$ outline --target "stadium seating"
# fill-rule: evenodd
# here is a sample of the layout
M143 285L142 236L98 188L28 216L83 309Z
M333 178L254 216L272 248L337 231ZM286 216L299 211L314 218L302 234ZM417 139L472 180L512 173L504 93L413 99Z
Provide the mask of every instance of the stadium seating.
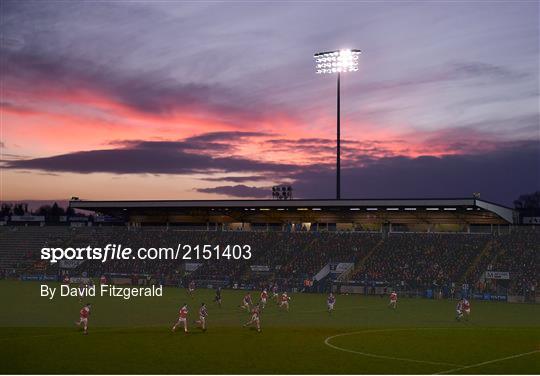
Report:
M185 284L186 280L222 280L229 284L238 283L257 285L277 280L288 285L301 285L303 280L310 279L328 263L355 263L355 268L347 276L348 280L362 281L367 284L375 281L403 289L415 289L447 286L457 287L464 283L470 284L479 292L491 292L510 291L517 294L529 294L538 281L538 260L540 252L540 228L516 228L507 234L415 233L309 232L247 231L195 231L162 226L132 228L125 226L103 226L72 228L65 226L28 227L2 226L0 230L0 268L6 275L28 273L58 273L58 265L49 265L46 271L39 261L39 252L42 246L66 247L81 246L103 247L107 244L120 244L124 247L169 247L176 248L178 244L201 245L251 245L252 259L191 260L186 262L196 264L193 272L186 269L184 260L133 260L100 262L87 260L68 272L75 276L85 274L95 277L105 274L119 273L133 275L149 275L156 280L173 284ZM485 270L507 271L511 276L509 281L483 280Z

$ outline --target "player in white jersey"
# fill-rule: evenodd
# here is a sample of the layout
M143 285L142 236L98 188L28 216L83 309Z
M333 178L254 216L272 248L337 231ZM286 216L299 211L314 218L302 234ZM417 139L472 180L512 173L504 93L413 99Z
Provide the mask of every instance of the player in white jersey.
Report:
M252 304L252 300L251 295L252 294L248 293L243 297L242 301L242 305L241 303L240 308L244 309L249 312Z
M202 304L199 310L199 320L195 321L195 324L199 325L203 331L206 331L206 319L208 315L207 308L204 302Z
M260 295L260 300L261 308L264 309L266 305L268 296L267 290L265 289L264 288Z
M330 314L334 310L334 306L336 299L332 292L330 293L327 299L327 305L328 311Z

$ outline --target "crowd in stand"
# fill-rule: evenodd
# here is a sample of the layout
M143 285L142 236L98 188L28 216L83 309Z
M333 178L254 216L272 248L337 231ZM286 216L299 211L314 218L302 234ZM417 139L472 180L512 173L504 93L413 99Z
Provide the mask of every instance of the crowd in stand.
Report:
M148 227L133 228L123 227L90 227L57 229L48 236L45 246L56 247L103 247L109 243L131 248L170 247L176 250L178 244L195 246L209 244L213 247L219 245L222 250L228 245L250 245L251 258L229 259L222 257L218 260L214 255L211 260L196 260L193 251L190 260L177 259L147 260L134 259L118 261L86 261L68 271L72 275L86 275L94 277L116 273L146 276L171 283L185 283L186 279L213 280L223 280L229 283L248 283L257 284L272 280L283 280L286 284L313 278L327 263L355 263L355 268L349 279L369 284L375 281L403 289L415 289L444 287L449 292L460 288L461 284L469 284L479 292L495 292L503 289L507 292L526 294L534 292L538 278L538 265L540 250L540 228L515 228L507 234L500 235L484 234L396 233L323 232L233 231L183 231L170 227ZM509 272L510 280L485 280L484 275L486 269ZM39 262L39 249L25 250L25 258L34 258L37 265L45 266ZM58 264L49 265L48 273L60 273ZM16 232L24 239L26 230L22 228ZM186 267L186 262L199 265L192 265L194 272ZM31 230L47 232L48 228Z
M404 234L390 234L379 249L358 269L355 277L370 280L385 281L392 285L405 285L410 288L447 285L459 280L463 277L468 267L472 265L475 258L485 247L490 237L489 235L454 234Z
M486 267L486 270L493 271L504 271L509 273L509 280L489 280L483 283L483 291L495 293L502 290L508 290L518 295L526 295L534 294L539 276L538 266L540 261L540 240L538 232L527 228L523 228L518 231L495 238L493 242L493 247L496 251L494 255Z

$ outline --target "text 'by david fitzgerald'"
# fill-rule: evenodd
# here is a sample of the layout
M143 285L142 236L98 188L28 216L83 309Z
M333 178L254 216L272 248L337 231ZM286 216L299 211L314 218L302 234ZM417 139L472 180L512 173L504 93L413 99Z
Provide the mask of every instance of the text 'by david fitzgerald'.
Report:
M104 284L97 286L71 287L67 285L62 285L58 287L52 287L45 284L40 284L40 296L45 297L52 300L57 297L78 297L80 298L102 296L100 297L117 297L127 300L138 297L163 297L163 285L155 285L147 287L119 287L112 285Z

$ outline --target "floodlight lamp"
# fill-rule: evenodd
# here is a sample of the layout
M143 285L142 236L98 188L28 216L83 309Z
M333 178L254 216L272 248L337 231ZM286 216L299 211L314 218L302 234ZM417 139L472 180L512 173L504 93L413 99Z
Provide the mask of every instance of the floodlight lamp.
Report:
M358 65L360 50L343 49L338 51L324 52L318 53L314 55L316 66L316 74L322 74L348 72L358 71Z

